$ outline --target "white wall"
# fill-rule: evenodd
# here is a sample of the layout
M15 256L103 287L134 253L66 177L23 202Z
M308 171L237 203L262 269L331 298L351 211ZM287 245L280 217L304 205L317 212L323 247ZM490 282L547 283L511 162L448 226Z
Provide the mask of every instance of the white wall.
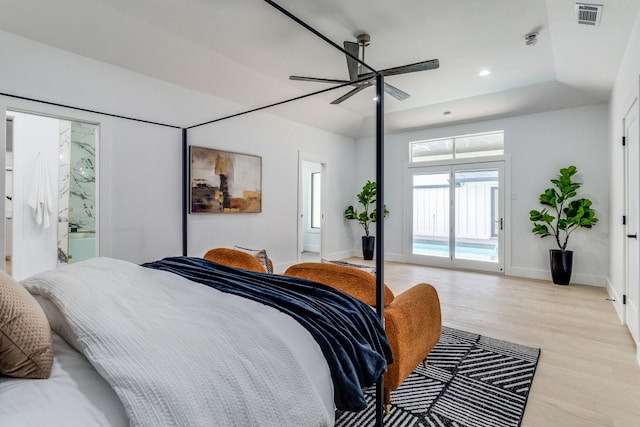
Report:
M624 249L626 242L625 230L621 220L624 213L624 202L623 149L621 145L621 139L623 135L623 119L633 102L639 95L640 61L640 16L639 14L632 32L612 92L609 106L610 132L608 136L610 155L610 168L612 172L610 182L610 215L612 219L609 226L610 243L609 260L609 280L608 287L612 298L616 300L614 305L621 318L623 313L622 298L624 291L625 272L624 263ZM640 349L638 358L640 361Z
M342 213L349 200L349 186L344 184L351 181L353 165L355 161L355 149L353 140L261 113L251 115L189 130L188 137L190 145L214 148L262 156L262 214L195 214L189 216L189 255L201 256L212 247L237 245L252 248L265 248L274 262L276 271L280 271L297 261L298 169L298 155L303 159L310 159L326 165L323 183L326 196L324 209L326 242L324 242L325 257L332 259L351 255L352 242Z
M608 116L607 106L603 104L589 106L514 117L434 128L385 136L385 201L390 212L385 224L385 254L389 259L406 260L407 256L403 247L404 220L409 217L405 211L405 177L408 161L409 141L501 130L505 131L505 152L510 159L512 173L510 182L504 185L517 195L517 200L506 200L510 205L512 223L505 226L510 232L511 253L504 257L511 262L505 268L506 273L517 276L549 279L548 250L555 247L555 242L549 237L541 239L530 232L532 226L527 212L539 208L538 195L552 184L548 181L557 175L560 168L572 164L576 165L579 171L577 179L585 184L581 190L584 197L592 199L600 221L592 230L579 230L570 237L569 248L575 250L573 282L604 286L608 272L609 190ZM357 182L375 179L373 163L376 142L370 138L357 141Z
M255 154L263 157L263 212L259 214L217 215L189 215L189 255L200 256L211 247L241 244L268 248L276 264L282 268L296 261L298 156L326 163L326 224L331 236L326 246L328 257L351 256L352 244L342 214L349 193L344 184L355 161L355 144L353 140L292 122L262 111L189 131L190 144ZM148 261L162 257L182 254L181 230L181 130L162 127L0 96L0 111L16 109L93 122L100 123L99 174L100 255L138 262ZM241 106L38 43L0 31L0 55L4 59L0 71L0 92L35 98L95 110L184 126L198 123L245 109ZM0 126L0 144L4 144L4 120Z
M181 212L182 196L182 165L181 131L157 126L118 119L113 121L110 152L110 165L101 177L101 182L110 184L110 226L101 227L101 235L107 234L111 240L111 256L140 263L168 256L177 256L182 254ZM107 154L103 151L99 154Z

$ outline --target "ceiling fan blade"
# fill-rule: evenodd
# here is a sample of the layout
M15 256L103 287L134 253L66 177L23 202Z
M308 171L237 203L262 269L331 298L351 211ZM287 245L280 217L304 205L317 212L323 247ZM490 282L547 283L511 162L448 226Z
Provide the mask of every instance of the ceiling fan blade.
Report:
M349 98L356 94L371 85L369 84L366 85L358 86L339 98L331 102L331 104L339 104Z
M409 73L415 72L435 69L439 68L439 59L433 59L425 61L387 69L379 71L382 75L387 76Z
M356 60L349 56L345 54L347 63L349 77L351 81L357 79L358 75L358 64ZM357 58L359 54L359 46L357 42L344 41L344 49L352 55Z
M289 77L290 80L301 81L319 82L323 83L327 83L340 84L349 83L349 81L347 80L328 79L324 78L307 77L301 76L297 76L293 75Z
M395 98L396 99L400 101L402 101L410 97L411 96L407 93L385 82L384 85L384 91Z

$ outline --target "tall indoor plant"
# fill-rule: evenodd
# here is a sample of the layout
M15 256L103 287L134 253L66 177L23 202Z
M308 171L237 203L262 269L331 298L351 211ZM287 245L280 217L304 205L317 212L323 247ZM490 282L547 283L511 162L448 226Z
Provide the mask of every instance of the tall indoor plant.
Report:
M542 237L553 236L559 249L550 249L550 256L551 270L553 282L560 285L569 285L572 269L573 251L566 250L569 238L574 231L580 228L592 228L598 221L595 210L591 209L592 201L585 198L577 198L577 191L582 184L573 181L572 177L577 173L577 168L572 165L561 169L557 179L550 179L555 187L546 189L539 197L540 203L547 206L541 210L530 210L530 220L534 222L533 233Z
M352 205L348 206L344 212L344 218L351 220L356 220L363 227L365 234L362 238L362 243L363 259L368 260L373 259L375 243L375 236L370 236L370 224L377 221L376 197L377 193L377 183L368 180L362 188L361 192L357 194L357 198L362 207L360 212ZM389 212L384 204L384 214L385 218Z

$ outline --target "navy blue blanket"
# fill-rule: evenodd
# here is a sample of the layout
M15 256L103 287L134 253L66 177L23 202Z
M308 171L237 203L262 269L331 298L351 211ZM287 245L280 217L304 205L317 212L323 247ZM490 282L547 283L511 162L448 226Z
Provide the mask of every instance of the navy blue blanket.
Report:
M334 386L335 405L339 410L357 411L365 409L367 405L362 390L380 380L386 369L386 364L392 362L391 350L379 318L373 310L361 301L325 285L299 278L240 270L199 258L187 257L173 257L144 264L142 266L171 272L191 280L225 292L241 296L275 308L291 316L310 332L319 345L329 365Z

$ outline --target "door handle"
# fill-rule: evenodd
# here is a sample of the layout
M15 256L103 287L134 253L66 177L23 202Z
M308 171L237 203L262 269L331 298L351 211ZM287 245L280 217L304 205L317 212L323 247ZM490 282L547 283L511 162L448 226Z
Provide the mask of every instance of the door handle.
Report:
M637 239L637 232L633 234L627 234L628 239L629 238L632 238Z

